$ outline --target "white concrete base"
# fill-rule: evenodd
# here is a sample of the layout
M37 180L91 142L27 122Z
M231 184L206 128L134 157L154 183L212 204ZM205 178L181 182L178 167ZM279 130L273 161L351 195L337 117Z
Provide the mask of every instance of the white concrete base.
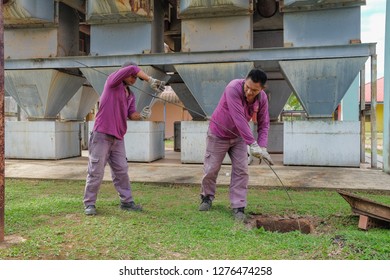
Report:
M127 124L128 128L125 137L126 156L128 161L141 162L151 162L165 157L164 135L165 135L165 122L143 121L128 121Z
M269 131L268 136L268 142L267 151L270 153L283 153L283 123L281 122L271 122ZM254 136L257 140L257 134L258 136L257 130L257 126L252 123L250 123L253 131Z
M302 165L321 166L360 167L360 122L349 122L331 121L313 120L311 121L284 121L284 146L283 163L286 165Z
M79 122L36 121L7 121L5 124L5 158L32 159L60 159L72 157L81 156L80 141L80 127Z
M281 122L271 122L270 125L269 133L268 138L268 144L267 151L270 153L283 153L283 123Z
M206 142L207 132L209 125L209 121L181 121L181 163L203 163L205 154L206 146ZM226 155L223 161L223 164L231 164L230 156ZM252 161L252 157L248 156L248 162ZM252 122L251 124L252 128L253 126Z
M128 162L151 162L165 157L164 135L165 135L165 122L139 121L127 121L127 132L124 137L126 153L126 157ZM94 121L90 121L88 125L89 132L93 131Z

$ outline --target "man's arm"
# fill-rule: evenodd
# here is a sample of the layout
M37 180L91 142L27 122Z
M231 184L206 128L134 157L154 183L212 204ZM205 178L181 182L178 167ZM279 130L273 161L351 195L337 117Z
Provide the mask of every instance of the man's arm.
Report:
M259 109L257 113L257 122L258 120L257 127L258 137L257 141L260 147L267 147L268 141L268 136L270 123L268 107L268 100L266 95L264 91L259 92L260 96Z

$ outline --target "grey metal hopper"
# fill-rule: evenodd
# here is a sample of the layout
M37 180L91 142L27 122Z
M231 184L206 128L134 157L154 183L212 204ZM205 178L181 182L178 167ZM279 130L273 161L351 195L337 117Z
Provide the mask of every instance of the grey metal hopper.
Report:
M368 57L357 57L355 58L321 59L313 60L302 60L280 61L279 63L284 74L291 87L294 91L309 117L316 118L330 118L343 97L365 63Z
M80 68L80 70L98 94L100 97L102 93L104 88L104 85L108 76L115 71L119 69L119 67L103 67L95 68L90 67L86 68Z
M5 71L5 87L7 91L27 114L30 119L45 119L56 118L60 111L82 85L84 83L85 79L81 77L65 73L55 70L48 70L9 70Z
M3 10L4 22L6 25L21 24L54 23L54 0L13 0L11 1L3 1Z
M358 6L365 5L366 0L320 0L322 1L316 0L284 0L280 5L280 10L283 12L299 11L308 10L322 9L337 8L342 8L354 6Z
M119 67L103 67L101 68L80 68L80 69L84 75L91 84L100 96L103 91L105 82L108 76L115 71L119 69ZM146 106L152 106L156 98L152 98L157 94L150 88L149 84L139 79L138 78L134 86L131 86L131 90L135 93L136 97L136 107L139 112ZM141 69L150 76L166 82L169 80L170 76L159 70L151 66L141 66Z
M215 17L216 14L224 14L224 16L231 15L236 15L251 14L253 10L252 1L250 0L227 0L223 1L217 0L202 1L196 0L182 0L178 2L178 10L180 18L192 18L197 17L200 15L203 17L209 16L210 17Z
M144 21L152 21L153 17L153 1L136 1L104 0L88 0L86 5L87 9L87 23L115 22Z
M99 98L99 94L90 86L86 85L83 85L69 101L61 111L60 114L61 119L66 120L83 120L84 118L91 110L95 105Z
M196 110L201 109L204 116L209 116L213 113L226 86L232 79L245 78L247 74L254 66L252 62L245 62L243 63L230 63L208 64L174 65L177 71L188 88L190 95L189 95L179 91L177 93L180 99L186 107ZM199 119L199 114L190 111L191 116L195 119ZM173 85L174 89L176 93L175 85Z
M287 101L293 91L285 80L269 80L268 79L267 84L268 89L266 91L268 96L269 102L269 111L270 119L275 122L278 118L283 109L283 108Z
M186 84L182 83L171 83L170 85L176 94L188 110L193 120L205 120L205 116L207 116L207 115L198 102L194 95L192 95Z

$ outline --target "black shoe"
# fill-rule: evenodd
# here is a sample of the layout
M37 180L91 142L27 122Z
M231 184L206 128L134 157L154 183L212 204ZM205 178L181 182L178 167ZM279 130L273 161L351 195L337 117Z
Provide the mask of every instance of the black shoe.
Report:
M120 207L122 210L129 211L142 211L142 207L140 205L136 205L133 201L129 202L126 203L122 202L121 203Z
M86 206L84 211L85 215L95 215L97 214L95 205L89 205L87 206Z
M212 205L212 201L209 196L205 196L201 195L201 200L202 200L200 205L199 207L199 211L208 211L210 210Z
M243 207L239 208L234 208L233 211L234 218L235 220L240 222L244 222L246 221L245 208Z

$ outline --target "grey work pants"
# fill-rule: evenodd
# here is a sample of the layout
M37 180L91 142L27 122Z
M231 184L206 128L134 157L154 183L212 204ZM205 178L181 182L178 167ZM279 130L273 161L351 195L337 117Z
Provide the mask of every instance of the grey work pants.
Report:
M95 205L97 197L104 174L104 171L107 161L110 167L113 183L119 195L121 202L129 202L133 201L130 182L128 174L128 166L126 156L124 141L107 134L101 133L95 131L90 135L89 144L89 154L88 173L86 181L84 197L83 201L85 206L91 205Z
M206 141L206 151L204 161L204 174L201 185L201 195L208 196L213 200L216 192L216 180L226 153L229 154L232 164L232 168L229 195L231 205L231 208L237 208L246 207L247 203L247 187L249 178L248 171L248 165L247 146L242 138L228 139L221 139L209 132Z

